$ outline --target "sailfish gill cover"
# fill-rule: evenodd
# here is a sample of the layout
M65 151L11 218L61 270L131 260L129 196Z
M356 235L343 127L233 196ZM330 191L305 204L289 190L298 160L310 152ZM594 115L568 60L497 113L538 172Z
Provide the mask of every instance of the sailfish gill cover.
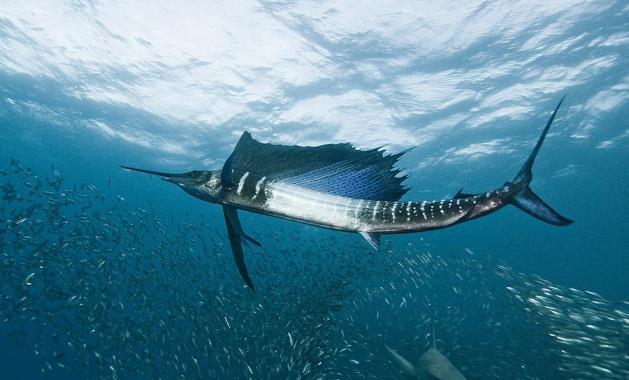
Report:
M0 4L0 379L344 379L403 379L408 375L476 379L629 379L629 258L627 185L629 181L629 6L626 0L366 1L150 1L2 1ZM411 223L424 232L396 234ZM245 262L255 293L241 277ZM120 165L149 171L142 173L121 169Z

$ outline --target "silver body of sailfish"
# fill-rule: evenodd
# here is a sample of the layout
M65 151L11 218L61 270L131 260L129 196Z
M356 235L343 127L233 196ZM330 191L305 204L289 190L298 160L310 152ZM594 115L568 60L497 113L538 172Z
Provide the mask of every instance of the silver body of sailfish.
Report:
M222 192L222 203L246 210L338 230L357 232L396 233L419 231L441 228L491 212L504 205L501 195L502 189L484 194L464 198L445 200L410 202L370 200L345 197L315 191L280 181L267 181L265 177L257 178L246 171L239 179L236 187Z

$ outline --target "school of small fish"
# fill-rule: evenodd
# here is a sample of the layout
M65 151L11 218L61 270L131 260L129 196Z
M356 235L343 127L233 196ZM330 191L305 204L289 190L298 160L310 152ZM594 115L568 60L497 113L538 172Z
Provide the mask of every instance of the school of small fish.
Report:
M151 204L135 205L113 191L86 184L68 184L56 169L42 176L13 159L0 170L0 316L16 346L37 356L42 372L82 367L86 378L227 379L391 379L403 377L386 352L385 345L393 346L406 357L418 357L429 347L431 327L434 323L438 346L469 379L607 378L629 379L629 302L611 303L595 293L557 286L543 279L519 273L492 258L472 252L432 246L417 236L413 244L389 242L376 253L356 237L287 223L261 225L256 229L266 245L249 256L249 266L255 268L260 290L254 295L243 285L232 264L231 254L218 215L185 213L162 217Z

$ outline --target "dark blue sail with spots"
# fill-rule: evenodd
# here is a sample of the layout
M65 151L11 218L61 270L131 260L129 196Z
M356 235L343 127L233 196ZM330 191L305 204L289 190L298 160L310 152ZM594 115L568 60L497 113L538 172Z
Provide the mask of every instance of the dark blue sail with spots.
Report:
M394 166L405 151L394 154L387 154L380 148L360 151L350 144L329 144L313 147L277 145L257 142L248 132L244 132L230 157L228 158L222 171L223 183L236 188L241 177L246 176L253 178L265 178L267 182L274 180L333 195L360 199L396 201L409 190L401 183L408 177Z

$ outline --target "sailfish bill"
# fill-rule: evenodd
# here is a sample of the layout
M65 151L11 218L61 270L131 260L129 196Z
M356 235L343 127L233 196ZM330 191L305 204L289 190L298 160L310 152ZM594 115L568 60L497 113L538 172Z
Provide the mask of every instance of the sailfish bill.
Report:
M158 171L149 170L137 168L126 166L121 166L121 168L132 171L135 171L160 176L164 178L171 178L176 177L185 176L186 173L177 174L173 173L158 172Z
M254 288L245 263L242 243L250 243L260 247L260 243L245 233L239 221L237 211L243 210L331 229L359 233L375 249L379 248L381 235L427 231L451 226L489 214L509 204L513 205L541 220L554 225L564 226L573 222L555 211L531 190L532 167L543 142L564 99L562 98L549 119L531 154L514 180L492 191L474 194L463 193L462 189L451 199L427 201L401 201L402 196L409 190L403 184L407 176L394 166L405 152L386 154L382 149L358 150L350 144L329 144L311 147L277 145L257 142L246 130L221 169L213 170L196 170L184 173L169 173L123 166L124 169L156 175L167 181L175 184L194 197L222 206L229 239L238 271L249 288Z

